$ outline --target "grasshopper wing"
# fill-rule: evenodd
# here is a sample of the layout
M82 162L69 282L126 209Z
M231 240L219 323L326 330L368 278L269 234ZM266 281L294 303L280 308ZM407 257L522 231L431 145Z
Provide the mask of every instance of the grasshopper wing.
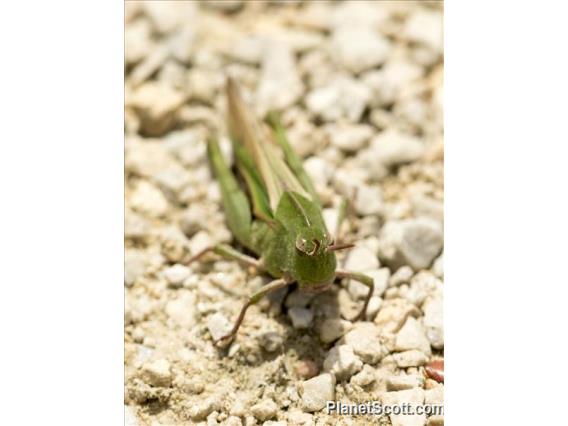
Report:
M272 217L284 192L293 191L313 201L313 195L308 192L286 162L282 146L276 142L275 136L269 127L257 118L253 111L246 105L235 82L229 77L227 87L228 109L228 124L229 132L234 144L238 167L249 189L254 206L255 215L264 220Z

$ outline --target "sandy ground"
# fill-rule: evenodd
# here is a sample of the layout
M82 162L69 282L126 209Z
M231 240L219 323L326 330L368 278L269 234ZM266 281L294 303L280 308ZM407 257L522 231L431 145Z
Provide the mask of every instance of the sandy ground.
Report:
M425 364L443 358L443 139L442 116L443 51L441 3L387 2L224 2L126 2L125 173L125 385L126 423L130 425L338 425L443 425L442 415L383 416L327 414L324 401L443 404L443 384L425 375ZM190 256L213 242L232 242L220 205L219 188L210 173L205 156L205 139L217 133L229 159L231 147L225 135L225 76L234 75L259 114L272 109L280 110L292 143L301 155L323 201L326 221L333 230L342 196L350 200L350 214L342 229L345 240L356 242L356 247L339 255L343 267L372 275L376 283L365 321L353 323L342 318L351 318L361 304L366 289L355 282L337 282L330 292L309 298L292 289L279 292L250 309L236 339L227 348L215 348L211 337L223 333L235 318L247 295L270 279L215 255L188 267L184 264Z

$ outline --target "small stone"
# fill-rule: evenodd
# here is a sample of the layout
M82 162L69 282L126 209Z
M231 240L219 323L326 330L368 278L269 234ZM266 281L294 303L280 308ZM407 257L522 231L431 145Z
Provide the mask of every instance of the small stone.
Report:
M387 268L379 268L381 269L367 270L363 270L365 274L373 278L374 288L373 294L380 297L386 289L390 275L390 270ZM366 298L369 290L367 286L354 280L350 280L349 284L348 289L350 293L354 299L362 299ZM351 270L357 270L356 268Z
M359 322L354 324L353 328L340 340L340 343L348 345L353 348L354 353L360 357L365 363L371 364L375 364L381 360L385 353L380 340L380 329L374 324L370 322Z
M151 37L151 27L148 21L144 19L138 19L124 27L124 46L125 64L133 64L142 60L151 53L154 47Z
M194 255L211 246L212 246L213 242L209 234L205 231L199 231L193 236L189 242L189 248L192 255Z
M268 352L274 352L280 348L281 348L284 342L284 338L280 333L276 332L265 332L260 337L260 345Z
M321 117L326 121L336 121L341 118L345 118L349 121L354 123L359 121L367 105L371 98L371 94L369 89L366 85L348 77L341 76L336 78L327 85L316 89L310 92L306 98L306 105L311 112Z
M306 172L312 180L317 189L319 187L324 187L328 184L329 180L333 173L333 168L323 159L319 157L311 157L305 160L303 165Z
M432 346L437 349L442 349L444 346L444 337L443 314L443 300L441 295L427 298L423 305L424 317L423 321L426 332L426 335Z
M224 53L226 55L232 59L250 65L257 65L261 63L267 42L266 38L253 35L247 35L230 44Z
M178 292L175 300L167 302L165 310L171 323L183 329L187 330L191 328L195 325L195 320L196 298L194 293L190 291L184 290Z
M442 254L435 260L433 265L432 267L432 271L435 275L441 279L443 279L444 275L443 262L443 254Z
M416 367L421 366L426 364L429 358L422 352L418 350L414 349L410 350L393 354L393 358L399 368L403 368Z
M397 130L387 130L374 137L370 143L368 159L370 161L381 163L388 167L395 166L416 161L421 158L424 152L424 148L421 142L413 136L405 134Z
M382 190L377 186L363 185L357 188L356 196L354 205L356 213L362 216L373 215L379 215L383 212L384 206Z
M330 343L336 340L344 335L348 331L352 328L352 323L348 321L338 318L329 318L324 320L319 327L319 334L320 340L324 343Z
M350 383L360 386L366 386L370 384L375 381L375 371L372 367L365 363L362 370L351 378Z
M169 387L172 382L172 375L170 369L170 364L167 360L163 359L158 359L158 360L151 362L146 363L142 366L140 374L140 378L146 383L152 386L159 387Z
M422 375L410 374L402 374L391 376L387 381L387 390L392 391L396 391L422 387L424 384L424 378Z
M425 217L436 220L443 224L444 217L444 209L443 202L432 198L421 196L413 197L412 202L414 215L417 217Z
M330 21L333 28L345 26L358 28L357 27L373 28L377 29L381 28L389 18L389 10L385 7L377 7L376 0L358 0L358 1L338 3L332 10L332 14L326 21Z
M349 379L352 375L361 370L363 363L354 353L352 348L347 345L341 345L331 349L326 358L323 365L324 371L330 372L334 374L338 380Z
M143 276L147 268L146 261L146 256L138 250L125 249L125 253L124 276L124 282L127 287L131 287L136 282L139 277Z
M208 317L207 322L207 327L214 341L217 341L221 338L230 333L232 325L226 317L218 312Z
M319 369L317 365L313 360L306 359L304 360L300 360L296 363L295 368L297 374L300 378L305 380L310 379L314 377L319 373Z
M169 205L164 195L160 190L150 183L146 181L139 181L135 187L130 197L129 201L132 208L151 217L159 217L164 215L167 213Z
M385 333L396 333L403 325L407 319L411 315L416 317L420 315L419 309L404 299L398 298L394 298L392 299L384 300L383 304L379 312L375 318L374 323L378 325Z
M421 218L387 222L381 231L379 257L387 263L394 266L407 264L415 270L427 269L442 249L443 245L443 234L442 229L439 223L430 219Z
M304 410L310 412L322 410L326 405L326 401L333 401L335 398L335 386L336 380L334 375L329 373L324 373L309 380L302 382L300 386L300 391Z
M222 402L219 398L215 396L208 397L210 398L200 400L193 405L190 406L188 413L192 420L197 421L203 420L210 414L214 411L221 409Z
M378 66L384 63L387 58L391 44L382 36L378 32L363 26L354 27L342 26L333 32L331 43L332 56L339 65L350 72L357 74L361 72Z
M434 387L425 391L425 404L443 404L444 402L444 386L442 385L438 385Z
M270 420L263 423L263 426L286 426L288 425L287 422L283 421L272 421Z
M432 11L420 10L420 11L413 13L407 21L403 31L404 36L410 41L426 45L434 51L441 54L443 51L443 17L441 13Z
M240 418L235 416L229 416L224 424L226 426L242 426L242 422Z
M424 390L420 388L415 388L413 389L383 393L381 399L383 404L392 406L396 405L409 404L409 408L415 412L416 412L416 407L424 403ZM406 414L393 414L389 415L392 426L422 426L426 424L426 414Z
M292 322L293 327L296 329L307 329L311 324L313 320L314 316L313 312L309 309L298 307L293 307L288 310L288 315Z
M431 356L431 350L430 343L421 324L413 317L409 317L396 336L395 349L397 351L404 351L414 349L419 350L428 356Z
M373 135L374 131L371 126L364 124L345 124L331 124L325 127L326 132L329 136L332 145L346 152L355 152L364 147L365 145Z
M144 2L142 3L145 13L152 21L156 30L160 33L163 34L171 33L187 22L192 22L196 12L196 6L195 4L173 1L164 1L162 2Z
M410 266L405 265L398 268L394 274L390 278L388 286L391 287L399 286L401 284L409 283L411 279L414 274L414 272Z
M167 84L156 82L146 82L138 88L134 90L131 94L125 101L126 105L132 107L141 120L142 127L141 129L143 133L149 136L160 136L167 132L175 123L176 114L177 110L181 107L184 101L184 95L177 91Z
M179 264L175 264L164 271L164 276L170 285L174 287L178 288L182 286L184 281L190 276L191 272L190 268L184 265Z
M303 292L297 289L287 295L285 302L285 306L288 308L296 307L300 307L304 308L304 307L308 306L311 301L316 295L308 293Z
M365 246L361 245L355 247L350 250L345 263L345 269L351 271L367 271L376 270L380 267L379 261L376 255L368 248Z
M126 406L125 404L124 409L124 426L140 426L138 419L135 414L135 410L134 407Z
M442 281L429 271L427 270L423 270L419 272L411 279L410 286L405 292L404 297L416 306L420 306L424 311L423 302L429 297L442 297L443 291L443 286ZM402 286L399 287L402 291Z
M314 424L313 419L313 415L309 414L310 413L305 413L297 409L294 409L287 412L287 419L290 425L309 426L313 426Z
M180 227L186 236L191 237L200 230L204 229L204 219L210 215L207 208L202 204L191 204L182 214L180 221Z
M376 316L382 305L382 298L378 296L372 296L369 301L366 311L365 315L365 319L368 321L373 321Z
M271 110L281 110L294 104L300 98L304 91L304 87L296 68L294 56L291 50L286 44L273 41L267 45L264 51L264 57L262 67L262 72L256 95L257 107L264 112Z
M263 421L267 420L276 416L278 409L278 407L275 402L271 399L267 398L252 406L251 409L252 414L259 420Z

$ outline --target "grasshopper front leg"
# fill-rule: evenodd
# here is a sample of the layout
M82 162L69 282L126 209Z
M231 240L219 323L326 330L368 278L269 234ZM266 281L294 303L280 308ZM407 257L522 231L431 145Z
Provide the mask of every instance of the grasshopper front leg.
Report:
M369 288L369 291L361 311L356 317L351 320L352 321L360 320L365 318L366 311L370 300L374 292L374 283L373 279L367 275L361 273L345 271L346 270L336 270L336 278L344 278L353 279L363 284Z
M284 278L280 278L275 280L264 286L259 290L250 296L248 301L244 304L237 319L233 328L230 333L217 340L222 341L233 337L237 332L243 320L247 310L251 305L255 304L265 296L284 287L294 282L292 281L288 281Z
M221 256L227 259L235 260L242 263L247 266L252 266L260 271L263 269L261 260L252 257L244 254L236 250L230 246L223 244L216 244L218 245L208 247L202 250L190 258L187 262L187 265L199 259L209 252L212 252Z

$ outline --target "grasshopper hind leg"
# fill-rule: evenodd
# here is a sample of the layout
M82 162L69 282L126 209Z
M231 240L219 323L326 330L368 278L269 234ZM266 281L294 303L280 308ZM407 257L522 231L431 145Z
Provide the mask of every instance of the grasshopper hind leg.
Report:
M209 160L219 183L221 191L222 203L225 214L226 222L228 227L238 241L244 246L253 251L254 251L253 245L251 241L251 235L252 217L250 204L245 193L239 185L235 176L224 159L218 143L216 139L209 139L207 147Z

